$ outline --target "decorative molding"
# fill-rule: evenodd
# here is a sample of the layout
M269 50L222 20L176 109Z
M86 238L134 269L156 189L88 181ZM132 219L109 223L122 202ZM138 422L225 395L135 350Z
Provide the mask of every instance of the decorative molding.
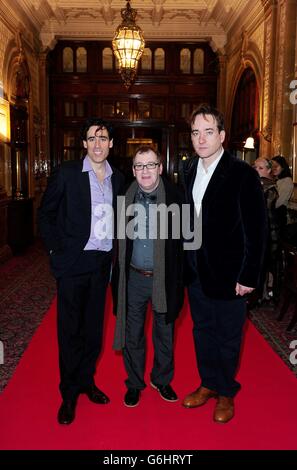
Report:
M225 47L227 39L226 36L212 35L210 39L209 38L209 43L211 47L214 52L219 52L222 54L226 53L225 52Z
M268 10L272 7L277 5L278 1L279 0L261 0L261 2L264 8L264 10Z
M268 138L263 137L270 142L271 138L271 133L272 121L271 123L272 115L271 102L272 80L271 62L272 60L272 15L271 13L267 19L266 17L265 24L265 29L264 62L264 72L263 95L263 102L262 100L263 110L262 129L264 133Z
M283 114L284 89L285 79L285 72L284 68L285 64L285 44L286 22L286 4L282 3L280 6L279 15L279 23L278 30L279 34L278 39L278 47L276 59L277 65L276 69L277 73L275 73L276 78L275 87L275 111L273 127L273 145L275 153L276 154L280 153L281 145L281 125Z
M0 97L4 98L3 94L8 91L5 88L6 85L4 77L5 77L5 73L4 66L5 68L4 60L6 55L8 43L13 37L12 33L4 25L0 23Z
M165 2L165 0L153 0L154 6L154 7L151 13L152 22L154 26L160 26L160 24L164 16L164 10L163 5Z
M106 25L112 25L114 21L115 17L115 10L111 8L111 5L112 1L110 0L101 0L102 7L101 12L103 18Z
M170 39L183 40L202 40L207 37L214 37L212 42L214 50L224 51L228 32L238 19L247 9L247 0L194 0L186 1L180 0L177 4L175 0L141 0L132 5L138 10L139 23L145 33L146 40ZM14 14L20 17L25 30L32 31L41 40L43 49L52 48L58 38L67 39L106 40L113 37L114 29L121 20L120 11L123 7L123 0L85 0L81 3L77 0L24 0L11 0L10 10L15 10ZM258 4L260 0L250 0L253 5Z
M240 52L241 58L241 63L245 68L245 57L248 47L249 43L249 39L248 34L246 29L243 29L242 32L241 36L242 40L241 45L241 54Z
M267 126L263 128L260 132L260 133L266 141L271 142L272 136L272 128L271 126Z
M42 43L43 49L43 51L50 50L52 50L55 46L57 42L57 39L55 34L50 32L49 33L45 33L43 31L40 35L40 39Z
M264 28L264 22L262 22L255 31L251 34L250 39L255 42L262 56L263 58L264 56L264 43L265 39Z

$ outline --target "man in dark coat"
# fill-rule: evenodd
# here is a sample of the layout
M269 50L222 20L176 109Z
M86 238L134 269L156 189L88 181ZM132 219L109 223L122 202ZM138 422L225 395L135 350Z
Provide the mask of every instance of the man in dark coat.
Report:
M83 160L64 162L50 179L39 210L39 227L50 257L50 262L53 273L57 280L58 310L58 332L60 379L60 390L63 401L58 413L58 423L69 424L74 420L77 398L80 393L85 393L92 402L104 405L109 402L108 397L96 387L94 380L95 366L101 347L102 339L105 298L111 270L113 238L113 209L116 205L116 197L123 185L123 176L107 162L109 151L113 144L112 129L109 124L100 119L94 118L86 121L82 129L82 138L87 154Z
M182 196L176 186L161 177L162 167L160 156L152 147L142 146L137 151L133 160L133 173L136 179L126 193L118 226L118 233L124 227L124 236L119 235L119 250L118 263L113 275L114 297L114 307L117 318L114 342L114 349L123 349L124 362L128 377L126 383L128 389L123 403L130 408L138 405L141 391L146 385L144 380L145 348L144 326L148 302L152 301L153 320L154 361L150 378L152 387L157 389L163 399L172 402L177 400L177 396L170 384L174 372L173 355L174 322L183 304L183 252L181 228L181 214ZM159 209L161 216L157 216Z
M246 295L252 292L257 286L264 252L267 230L266 211L262 188L256 171L243 161L237 159L224 150L222 146L225 136L223 115L217 110L207 105L201 105L191 116L191 133L193 146L198 156L190 165L184 176L185 180L187 201L191 206L193 218L197 217L202 226L202 235L201 246L194 251L186 251L189 300L194 327L193 332L198 368L201 381L199 388L184 399L183 405L188 408L201 406L211 398L218 398L213 417L215 422L226 423L234 416L234 397L241 385L235 380L239 359L243 326L246 318Z

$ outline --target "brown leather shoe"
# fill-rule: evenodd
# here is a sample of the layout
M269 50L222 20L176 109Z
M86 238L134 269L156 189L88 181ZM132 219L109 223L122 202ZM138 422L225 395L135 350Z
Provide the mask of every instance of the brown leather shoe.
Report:
M200 386L197 390L190 394L186 396L183 402L183 406L187 408L192 408L201 406L206 403L208 399L213 398L217 396L217 393L214 391L202 386Z
M215 409L213 418L215 422L222 423L226 423L232 419L234 415L234 399L231 397L219 396L217 402Z

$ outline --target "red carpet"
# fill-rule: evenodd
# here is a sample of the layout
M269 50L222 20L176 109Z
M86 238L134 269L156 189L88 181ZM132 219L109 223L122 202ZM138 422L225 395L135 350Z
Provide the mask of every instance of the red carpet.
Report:
M109 303L107 307L106 335L103 354L99 363L96 380L98 386L110 396L112 402L106 406L94 405L84 396L80 396L77 408L77 417L72 425L63 427L57 424L56 417L60 401L58 389L58 365L55 320L55 305L53 305L33 338L8 386L0 397L0 449L101 449L105 450L130 449L189 449L296 449L297 397L297 382L293 374L284 364L252 325L248 321L241 367L238 377L244 387L236 399L236 416L230 423L223 425L213 423L212 417L215 401L211 401L200 409L184 409L180 403L168 403L161 399L158 393L149 386L143 391L139 407L128 409L123 404L125 374L121 355L111 350L114 321ZM181 399L198 386L199 382L195 364L190 315L186 306L176 329L176 367L173 385ZM152 361L151 339L149 339L148 366Z

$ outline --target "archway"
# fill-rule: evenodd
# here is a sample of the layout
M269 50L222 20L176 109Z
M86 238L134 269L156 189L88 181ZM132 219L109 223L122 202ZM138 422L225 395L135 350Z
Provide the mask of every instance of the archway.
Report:
M259 122L260 118L259 107L259 91L255 74L251 67L247 67L243 72L237 87L233 104L232 112L229 149L239 156L243 156L243 147L248 137L253 137L254 139L255 151L250 159L255 158L258 153L259 147Z

